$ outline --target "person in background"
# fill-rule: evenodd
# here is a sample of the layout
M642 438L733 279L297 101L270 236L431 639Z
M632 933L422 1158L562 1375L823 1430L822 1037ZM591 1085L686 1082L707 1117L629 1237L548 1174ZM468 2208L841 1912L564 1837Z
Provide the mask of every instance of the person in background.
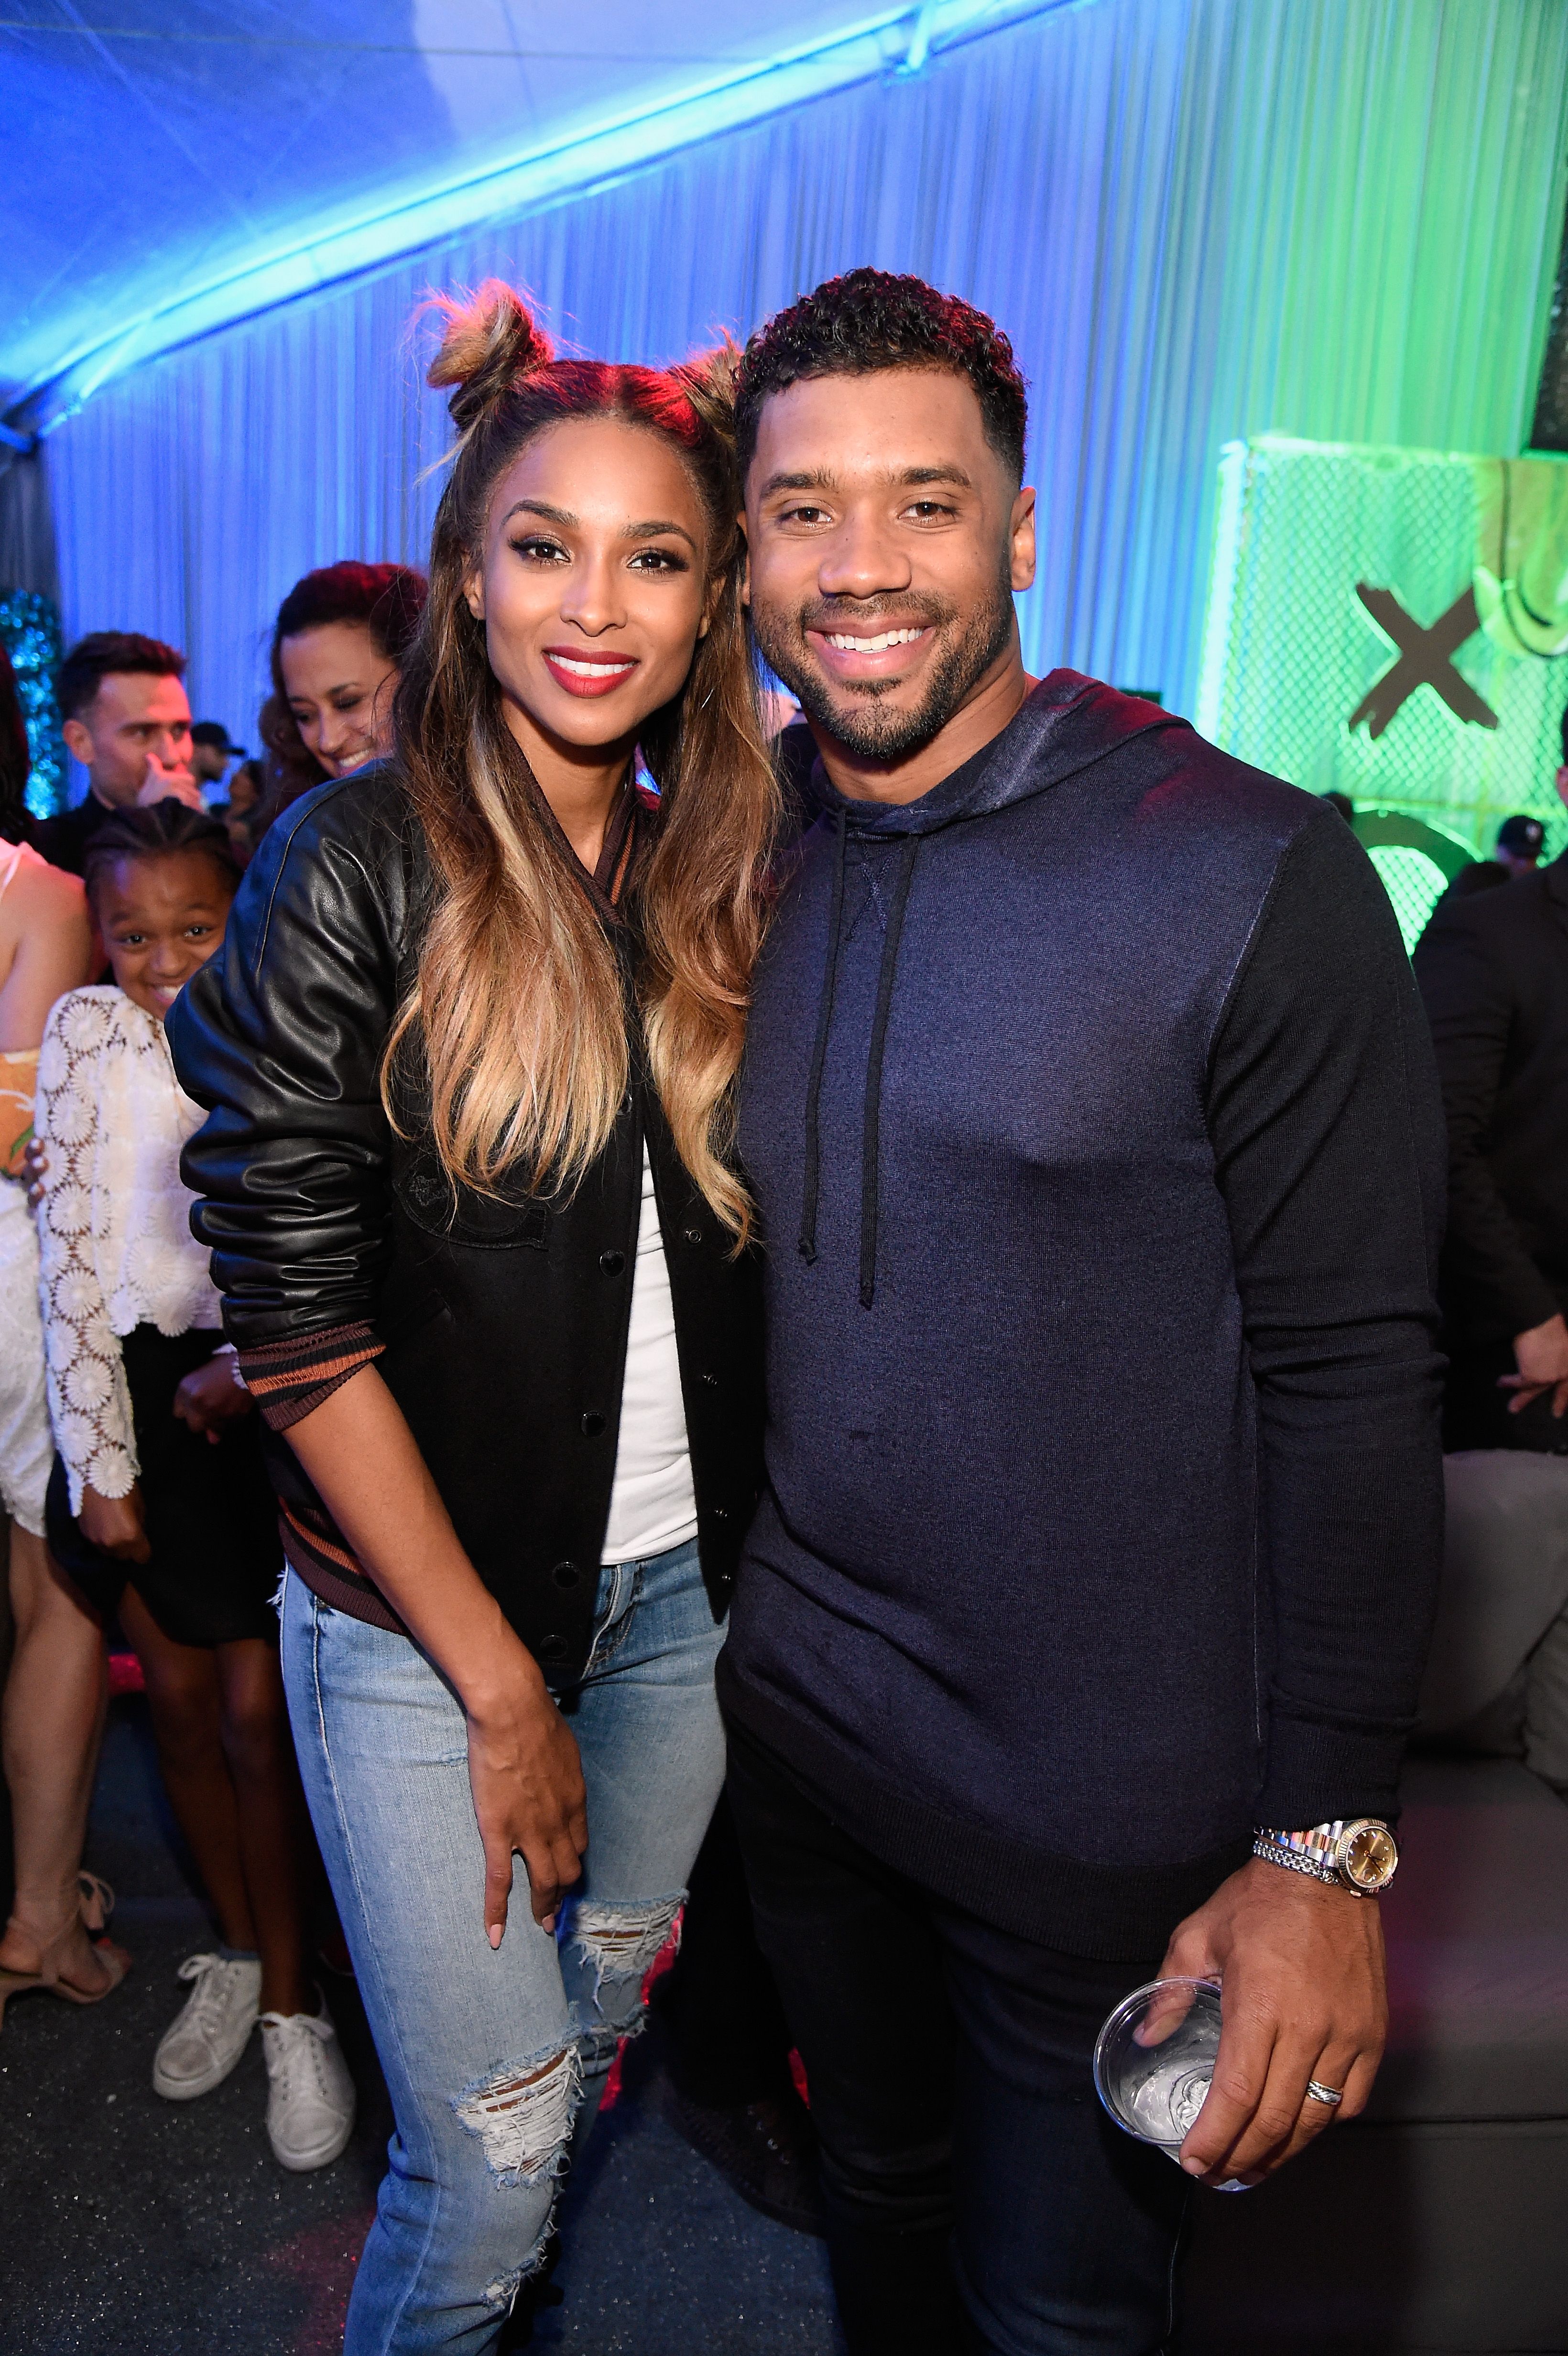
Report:
M209 814L219 819L229 832L230 847L241 870L247 865L255 849L257 815L266 788L265 764L260 756L242 759L229 778L227 802L213 805Z
M91 839L113 812L172 797L200 809L203 800L191 766L191 718L184 683L185 656L163 642L133 632L92 633L70 648L57 674L57 692L67 748L88 769L89 789L80 804L37 825L37 848L51 864L80 876Z
M332 2024L305 1972L303 1882L309 1840L279 1669L273 1593L283 1569L274 1501L261 1459L253 1407L219 1341L220 1304L188 1220L193 1199L179 1179L178 1153L202 1117L174 1077L163 1023L181 989L219 948L239 876L222 828L176 799L110 817L89 846L87 888L115 982L72 991L56 1003L45 1031L38 1074L41 1280L56 1457L47 1501L54 1554L100 1614L115 1613L142 1665L165 1788L219 1919L224 1944L180 1966L192 1992L155 2051L152 2083L166 2100L189 2101L220 2083L235 2067L260 2016L269 2083L267 2129L275 2158L290 2170L316 2169L338 2156L352 2131L355 2095Z
M754 2209L796 2230L820 2236L824 2224L815 2128L793 2077L793 2039L772 1971L758 1944L744 1868L729 1799L722 1794L692 1871L678 1950L651 1990L651 2034L628 2053L626 2083L653 2093L667 2120ZM802 830L814 809L809 781L816 758L816 742L794 698L775 688L763 696L763 713L781 789L784 835Z
M27 793L31 772L32 755L20 694L11 657L4 642L0 640L0 841L34 842L37 824L27 807Z
M1351 797L1339 789L1331 789L1322 794L1320 798L1331 808L1337 810L1348 825L1353 822L1355 815L1355 807Z
M1443 1138L1431 1054L1394 914L1366 853L1333 810L1209 746L1180 719L1072 671L1026 675L1013 597L1035 577L1034 496L1023 484L1027 397L1007 338L983 313L914 279L859 269L795 303L747 344L735 402L754 638L816 734L815 816L785 864L752 990L736 1136L763 1228L768 1483L747 1539L718 1682L730 1738L729 1787L755 1910L810 2084L838 2308L854 2355L1144 2355L1164 2344L1190 2180L1265 2176L1369 2096L1387 2028L1377 1891L1392 1875L1400 1765L1424 1652L1441 1523L1435 1281ZM1223 1980L1221 2053L1178 2166L1114 2127L1093 2094L1094 2037L1115 2003L1160 1973Z
M1541 819L1517 813L1505 819L1499 829L1494 853L1491 859L1473 861L1462 869L1437 901L1433 913L1434 919L1440 910L1536 873L1544 846L1546 830Z
M392 746L392 698L427 595L423 576L405 566L345 561L304 575L283 601L275 620L270 657L273 692L261 711L261 731L268 754L268 783L251 830L255 841L283 809L313 787L387 755Z
M1422 1714L1424 1730L1479 1748L1520 1751L1536 1773L1568 1795L1568 852L1541 868L1531 863L1508 886L1440 903L1416 948L1413 962L1435 1044L1448 1126L1448 1228L1441 1269L1448 1369L1444 1403L1449 1528L1436 1630ZM1557 773L1558 792L1568 801L1568 759Z
M33 826L23 800L29 771L28 745L8 656L0 648L0 1506L7 1519L5 1566L16 1638L4 1698L3 1751L14 1833L16 1895L0 1948L0 2011L15 1993L39 1987L80 2004L94 2003L119 1984L129 1963L123 1952L91 1935L103 1927L106 1892L79 1870L106 1695L103 1647L100 1629L50 1558L46 1537L46 1498L52 1451L46 1395L44 1339L38 1308L38 1248L26 1198L23 1157L32 1129L38 1051L50 1005L86 979L91 952L91 927L80 883L46 862L27 841Z
M214 809L219 798L216 790L221 787L229 759L245 760L245 748L231 743L223 723L205 721L194 723L191 729L191 766L198 786L212 796L208 809Z
M1541 869L1535 851L1504 894L1494 888L1440 901L1413 953L1414 969L1435 1044L1448 1131L1448 1226L1441 1269L1448 1364L1444 1443L1449 1451L1509 1447L1568 1455L1568 1092L1560 1076L1568 1062L1568 852ZM1568 800L1567 766L1558 771L1559 789Z
M678 1950L650 1992L651 2035L627 2054L627 2087L651 2089L666 2119L751 2206L795 2230L819 2236L825 2231L815 2129L792 2072L792 2035L773 1974L758 1944L743 1864L729 1800L722 1794L691 1873Z
M1535 872L1544 850L1545 828L1539 819L1517 813L1505 819L1499 830L1492 863L1502 869L1505 880L1512 880Z

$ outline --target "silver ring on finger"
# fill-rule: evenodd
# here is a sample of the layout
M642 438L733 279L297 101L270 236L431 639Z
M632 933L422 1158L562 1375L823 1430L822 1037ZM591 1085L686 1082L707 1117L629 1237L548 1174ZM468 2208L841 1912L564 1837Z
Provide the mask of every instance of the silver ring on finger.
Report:
M1332 2109L1338 2107L1343 2100L1343 2092L1328 2086L1315 2079L1309 2079L1307 2087L1307 2097Z

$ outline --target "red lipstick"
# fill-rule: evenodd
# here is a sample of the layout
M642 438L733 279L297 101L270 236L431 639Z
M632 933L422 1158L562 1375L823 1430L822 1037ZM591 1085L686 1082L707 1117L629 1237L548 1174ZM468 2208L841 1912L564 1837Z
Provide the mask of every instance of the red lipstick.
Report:
M567 692L584 699L605 696L632 677L639 665L639 659L611 649L557 647L543 648L543 659L554 680Z

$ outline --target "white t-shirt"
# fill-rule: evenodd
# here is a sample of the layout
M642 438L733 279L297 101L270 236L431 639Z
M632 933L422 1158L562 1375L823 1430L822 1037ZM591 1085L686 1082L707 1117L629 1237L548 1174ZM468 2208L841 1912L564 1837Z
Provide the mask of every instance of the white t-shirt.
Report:
M690 1540L697 1533L697 1512L678 1366L672 1299L648 1154L644 1145L642 1191L615 1472L602 1559L608 1565L648 1558Z

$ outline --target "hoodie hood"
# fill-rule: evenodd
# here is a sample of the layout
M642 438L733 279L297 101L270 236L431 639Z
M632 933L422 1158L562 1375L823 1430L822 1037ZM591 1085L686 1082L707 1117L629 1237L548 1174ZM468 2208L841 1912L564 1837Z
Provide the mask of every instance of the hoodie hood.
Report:
M819 758L811 772L812 813L862 837L923 836L1033 798L1115 751L1136 737L1163 730L1190 734L1188 723L1140 698L1131 697L1075 671L1057 669L1038 683L1006 729L917 800L897 805L847 798L832 785Z

